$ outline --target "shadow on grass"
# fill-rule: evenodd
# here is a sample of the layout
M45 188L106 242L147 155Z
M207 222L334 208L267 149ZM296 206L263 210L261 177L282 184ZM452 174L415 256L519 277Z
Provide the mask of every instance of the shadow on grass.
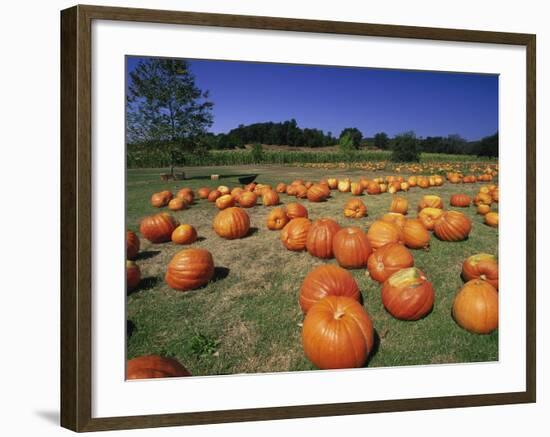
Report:
M366 363L365 363L364 367L368 367L373 357L377 354L380 347L381 340L377 330L375 328L374 331L374 339L373 346Z
M250 237L257 233L260 230L256 227L251 227L250 226L249 231L246 236L245 236L240 239L245 239Z
M135 325L131 320L127 320L126 332L127 338L131 337L136 328Z
M142 278L137 287L133 290L127 292L127 296L129 296L136 293L149 290L153 288L161 282L160 278L155 276L156 277L148 277Z
M216 266L214 272L214 276L213 274L212 282L216 282L225 279L229 275L230 269L226 267L218 266Z
M136 261L149 259L154 257L161 253L161 251L157 250L148 250L150 251L145 251L139 252L135 259Z
M253 180L259 175L255 174L246 173L244 174L219 174L219 179L236 178L246 178L250 177ZM209 180L211 179L210 175L198 175L194 176L188 177L184 180Z

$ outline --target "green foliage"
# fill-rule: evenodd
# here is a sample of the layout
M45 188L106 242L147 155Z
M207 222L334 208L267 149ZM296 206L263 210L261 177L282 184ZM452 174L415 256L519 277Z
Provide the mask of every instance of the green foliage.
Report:
M474 152L479 156L494 157L498 157L499 153L499 136L498 132L493 135L482 138L480 142L476 146Z
M388 149L390 144L390 140L388 136L385 132L380 132L375 134L374 139L374 145L375 147L383 150L387 150Z
M418 141L415 134L411 131L395 136L392 142L392 151L391 160L395 162L420 162L420 151Z
M354 140L351 133L349 132L341 136L339 142L339 150L341 153L348 154L353 154L357 149L357 148L354 143Z
M150 141L163 142L170 141L175 142L204 133L213 121L211 111L214 104L208 100L208 92L201 91L195 84L195 79L189 69L186 60L150 58L139 62L135 70L131 72L126 104L127 122L127 142L137 142Z
M198 358L211 355L215 353L219 344L219 341L217 341L213 338L204 334L196 331L190 340L190 348L193 354Z
M340 143L345 136L350 136L352 141L353 147L356 149L358 149L360 145L363 138L363 136L360 130L356 128L346 128L341 131L339 138L340 139Z
M251 149L250 152L251 157L254 163L259 163L263 162L264 158L264 154L263 147L260 143L257 143L253 144Z

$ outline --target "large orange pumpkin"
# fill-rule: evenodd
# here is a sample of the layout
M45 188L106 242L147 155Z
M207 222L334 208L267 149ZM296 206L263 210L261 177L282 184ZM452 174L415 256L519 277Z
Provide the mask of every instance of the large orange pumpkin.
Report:
M372 251L371 245L364 231L357 227L348 227L340 230L335 234L333 241L333 248L334 254L340 266L347 268L359 268L367 266L368 259Z
M247 235L250 227L250 220L246 211L241 208L235 207L230 207L219 212L215 217L213 221L213 227L216 233L220 236L227 239L234 239L241 238Z
M406 198L398 196L394 196L391 203L390 208L390 212L403 214L407 214L408 210L408 201Z
M327 177L327 183L330 189L333 190L337 189L338 183L338 179L333 177L329 177L328 179Z
M341 192L349 192L351 188L351 183L349 179L347 178L346 178L338 181L338 190Z
M414 249L420 249L425 248L429 246L430 237L430 233L426 229L420 220L416 219L410 219L405 222L402 231L402 237L403 241L407 247Z
M492 285L485 281L478 279L468 281L455 297L453 304L452 314L458 325L471 332L481 334L487 334L498 328L498 292Z
M471 203L471 199L468 195L464 194L453 194L450 199L450 204L451 206L460 207L469 207Z
M489 205L483 204L479 204L477 207L477 213L481 215L485 215L490 212L491 212L491 208Z
M187 244L191 244L197 240L197 233L194 227L188 224L181 224L172 232L171 239L174 243L183 245Z
M295 196L298 198L306 198L307 196L308 189L307 188L305 185L296 185L295 188Z
M363 187L361 183L359 182L352 182L350 186L350 190L352 194L352 195L359 196L363 194Z
M278 183L275 189L276 192L279 193L285 193L287 188L286 184L282 183Z
M462 268L462 276L467 281L474 279L480 279L488 282L498 290L499 269L497 260L495 256L487 253L480 253L468 257L464 262Z
M383 246L374 252L369 257L367 267L371 278L376 281L382 283L388 279L392 274L402 269L414 266L414 259L411 253L404 245L397 243L390 243Z
M185 201L188 204L192 204L194 200L194 193L192 189L188 188L182 188L177 192L176 197L181 199Z
M307 236L306 245L307 251L313 256L324 259L334 258L333 247L333 239L335 235L341 228L337 222L329 218L322 218L313 222L310 228Z
M418 211L422 211L421 210L428 207L433 208L443 209L443 203L442 199L438 196L434 195L425 195L423 197L419 203L418 207Z
M263 191L262 197L262 201L264 206L271 206L278 205L279 203L279 196L276 191L269 189L267 189Z
M391 212L384 214L381 219L383 221L396 225L402 233L402 231L404 226L407 221L407 219L403 214L394 212Z
M364 217L367 213L367 207L360 199L352 198L347 201L344 207L344 216L350 218L359 218Z
M300 218L298 217L308 218L308 212L306 208L306 207L299 203L290 203L286 205L285 210L287 215L289 219Z
M396 318L403 320L417 320L425 316L432 309L435 297L432 285L421 271L414 267L409 267L401 270L391 275L383 284L381 296L383 305L389 313Z
M387 244L400 242L401 238L401 231L397 225L380 220L377 220L372 224L368 230L367 235L369 241L373 249L375 250Z
M163 212L142 218L140 228L141 234L148 240L153 243L160 243L170 241L173 230L177 227L177 222L170 214Z
M364 365L373 347L374 341L374 331L370 317L361 304L351 298L343 296L327 296L311 307L308 312L303 323L302 340L305 355L314 365L321 369L356 368Z
M430 231L433 230L436 222L443 214L443 209L427 207L422 209L418 214L418 218L422 223L426 229Z
M131 291L135 289L138 285L141 279L141 273L138 265L134 261L126 260L126 281L127 291Z
M257 202L257 196L255 193L248 191L244 191L238 198L238 202L241 207L245 208L249 208L255 206Z
M288 250L297 251L301 251L306 249L307 236L311 226L311 222L308 218L300 217L293 219L285 225L281 232L280 238L283 244Z
M130 380L143 379L173 377L182 377L191 376L191 373L177 361L175 359L154 355L135 357L127 361L126 372L126 379Z
M205 249L197 248L188 248L180 251L176 253L168 264L165 279L168 285L172 288L179 291L185 291L195 289L207 284L212 278L214 274L214 262L211 253Z
M379 183L372 181L368 183L366 190L369 195L376 195L381 193L381 188Z
M130 260L135 259L139 251L140 247L140 241L138 237L135 233L131 231L127 231L126 236L126 258Z
M347 270L332 264L326 264L315 268L307 274L301 286L299 300L300 305L303 312L306 314L313 305L326 296L346 296L358 301L360 300L360 290L354 278Z
M289 219L284 209L282 208L276 208L271 210L267 218L267 228L271 230L279 230L283 228L289 221Z
M448 211L443 213L441 217L436 222L434 226L434 234L440 239L444 241L461 241L467 238L471 230L472 225L470 219L462 213L457 211Z

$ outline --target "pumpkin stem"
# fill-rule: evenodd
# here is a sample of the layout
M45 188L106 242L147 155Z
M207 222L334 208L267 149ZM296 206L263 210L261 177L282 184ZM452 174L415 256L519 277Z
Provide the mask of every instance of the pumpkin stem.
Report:
M334 315L334 318L337 320L341 319L345 314L345 312L341 310L337 310Z

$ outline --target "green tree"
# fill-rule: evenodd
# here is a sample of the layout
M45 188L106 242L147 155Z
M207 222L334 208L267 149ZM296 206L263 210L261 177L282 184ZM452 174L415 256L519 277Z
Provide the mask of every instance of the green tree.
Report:
M347 154L353 154L357 149L355 145L354 144L354 140L352 134L349 132L341 136L339 142L339 148L340 152Z
M256 143L254 144L253 144L251 149L250 152L252 159L254 163L261 163L264 159L264 154L263 147L260 143Z
M410 131L395 136L392 142L392 154L391 159L395 162L419 162L420 158L420 152L419 143L414 132Z
M388 135L384 132L380 132L375 134L374 139L374 146L378 148L384 150L388 149L390 142Z
M475 152L478 156L499 157L499 136L498 132L493 135L482 138L479 142L475 148Z
M198 146L199 141L188 141L206 133L206 129L212 125L213 119L211 111L214 104L208 100L208 92L200 90L195 83L195 79L186 61L182 60L150 58L139 62L135 69L131 72L127 95L127 122L128 142L144 142L165 143L170 145L171 150L185 148L187 152L193 152ZM171 168L173 174L173 161Z
M348 135L351 137L353 146L356 149L358 149L361 143L363 136L363 135L359 129L355 128L344 128L340 134L339 138L340 142L344 136Z

